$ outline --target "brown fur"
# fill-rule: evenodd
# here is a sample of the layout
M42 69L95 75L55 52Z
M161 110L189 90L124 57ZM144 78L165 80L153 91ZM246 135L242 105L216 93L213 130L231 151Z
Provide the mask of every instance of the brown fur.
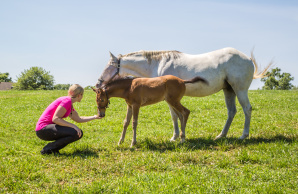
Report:
M180 120L181 124L181 133L180 135L182 143L185 138L185 130L186 124L190 111L181 104L180 101L184 95L186 87L185 86L186 83L193 83L201 81L207 83L203 78L197 77L191 80L186 81L172 75L167 75L159 77L151 78L145 78L125 79L115 80L107 84L104 89L100 88L96 89L92 89L97 93L96 101L97 101L99 116L105 116L105 111L109 102L109 98L113 97L117 97L124 98L127 104L127 114L124 123L122 135L120 139L119 144L123 142L125 136L126 130L128 126L132 116L133 116L133 138L131 146L135 145L136 141L136 131L139 111L140 107L157 103L164 100L170 105L177 114Z

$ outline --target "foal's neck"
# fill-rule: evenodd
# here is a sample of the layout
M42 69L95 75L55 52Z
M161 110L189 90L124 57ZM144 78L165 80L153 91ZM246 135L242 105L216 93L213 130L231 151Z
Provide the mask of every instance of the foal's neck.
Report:
M132 80L130 79L126 79L122 80L116 80L116 81L109 84L107 86L105 90L108 95L109 98L114 97L118 97L126 99L128 98L128 94L131 86Z

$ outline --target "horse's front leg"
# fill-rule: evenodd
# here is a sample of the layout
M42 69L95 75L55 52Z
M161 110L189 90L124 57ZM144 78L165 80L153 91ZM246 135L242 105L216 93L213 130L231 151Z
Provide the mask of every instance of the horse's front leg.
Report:
M133 121L132 126L133 124L133 136L131 146L132 148L136 143L136 132L138 121L138 117L140 106L138 105L133 105L132 107Z
M118 143L118 145L119 145L124 142L125 137L127 128L128 128L132 115L132 107L128 105L127 106L127 110L126 117L123 124L123 131L120 139Z
M172 107L170 107L172 106L168 104L168 106L169 106L172 119L174 128L174 130L173 137L169 140L171 141L175 141L179 136L179 128L178 121L178 117L176 113Z

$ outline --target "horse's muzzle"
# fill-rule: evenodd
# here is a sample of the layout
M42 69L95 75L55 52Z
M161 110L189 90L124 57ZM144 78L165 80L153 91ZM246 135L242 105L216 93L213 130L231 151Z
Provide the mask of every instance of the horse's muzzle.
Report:
M96 84L96 86L95 84L96 88L100 88L102 86L103 80L99 80Z

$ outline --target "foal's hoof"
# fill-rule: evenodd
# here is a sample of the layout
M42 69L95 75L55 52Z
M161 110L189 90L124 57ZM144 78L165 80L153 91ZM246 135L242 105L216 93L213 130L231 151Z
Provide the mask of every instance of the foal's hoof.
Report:
M118 145L119 147L124 141L123 140L119 140Z
M222 138L225 138L227 136L225 135L221 134L217 136L214 140L218 140Z
M184 143L185 141L185 139L181 139L180 143Z
M239 140L243 140L247 138L248 136L249 138L249 134L243 134L239 139Z

